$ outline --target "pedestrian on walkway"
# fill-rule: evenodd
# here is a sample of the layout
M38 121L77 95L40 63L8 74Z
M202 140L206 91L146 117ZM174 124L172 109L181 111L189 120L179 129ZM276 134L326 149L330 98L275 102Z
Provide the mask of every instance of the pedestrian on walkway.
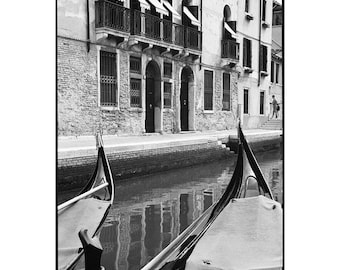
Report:
M278 103L275 98L275 95L272 95L272 97L273 101L272 99L273 113L271 119L274 117L274 113L275 114L275 118L279 117L278 116Z

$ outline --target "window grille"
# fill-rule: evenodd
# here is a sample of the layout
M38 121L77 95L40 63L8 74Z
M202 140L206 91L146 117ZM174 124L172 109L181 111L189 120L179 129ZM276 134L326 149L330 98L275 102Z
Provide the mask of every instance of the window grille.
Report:
M263 115L264 113L264 92L262 92L264 91L260 92L260 114Z
M229 111L231 106L230 105L230 74L228 73L223 73L223 99L222 103L223 107L222 108L223 110L227 110Z
M279 83L279 65L280 64L276 63L276 75L275 82L278 83Z
M204 73L204 110L212 110L213 108L213 72L208 70L205 70Z
M172 75L172 64L170 63L164 63L164 76L166 77L170 77L171 79Z
M137 57L130 56L130 72L135 73L141 74L141 58Z
M131 107L141 107L141 79L130 78L130 103Z
M171 108L171 88L172 84L168 82L164 82L164 108Z
M267 71L267 47L263 45L261 45L260 48L260 71Z
M251 62L251 56L252 58L251 51L251 40L244 38L243 43L243 66L251 68L252 63Z
M116 54L114 53L104 51L100 51L100 106L117 106L117 81L116 58Z
M248 90L246 89L244 89L244 113L247 114L248 114L248 107L249 103L248 105L249 100L248 99Z

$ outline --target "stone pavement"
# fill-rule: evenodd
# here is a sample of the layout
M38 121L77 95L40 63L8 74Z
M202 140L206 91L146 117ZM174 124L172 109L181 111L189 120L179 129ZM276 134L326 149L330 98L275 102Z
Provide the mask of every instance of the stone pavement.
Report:
M182 132L178 134L157 134L159 133L141 135L129 136L103 135L103 141L106 153L116 152L133 151L151 149L175 146L187 145L215 141L220 141L227 144L231 140L237 140L237 132L235 128L234 130L214 131L203 131L205 132L196 131ZM81 136L79 137L72 136L68 137L58 137L58 159L68 158L92 155L96 155L96 142L94 136ZM249 142L270 139L278 137L282 134L282 130L249 129L243 131Z

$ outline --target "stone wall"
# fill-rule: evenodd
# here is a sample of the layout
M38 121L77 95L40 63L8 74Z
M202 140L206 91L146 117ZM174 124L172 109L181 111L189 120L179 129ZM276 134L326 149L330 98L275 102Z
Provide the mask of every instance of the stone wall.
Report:
M137 151L132 151L118 152L107 154L113 176L115 180L124 179L140 175L143 175L178 168L209 162L225 158L229 155L235 155L215 141L213 142L160 148ZM96 156L82 156L84 157L67 158L58 160L57 180L57 187L59 191L70 189L83 186L87 182L93 171L97 160Z

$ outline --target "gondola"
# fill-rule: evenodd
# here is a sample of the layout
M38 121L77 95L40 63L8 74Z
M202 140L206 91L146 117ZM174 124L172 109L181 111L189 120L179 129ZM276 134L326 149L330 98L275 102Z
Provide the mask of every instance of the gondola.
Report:
M240 125L238 125L238 155L235 169L231 179L224 193L218 201L211 206L172 242L147 264L141 270L153 270L158 269L165 270L218 269L282 269L282 208L280 204L273 200L273 196L253 153L246 140Z
M114 183L108 160L105 154L101 136L98 134L96 138L98 153L96 166L92 176L87 183L79 195L68 201L57 206L58 232L57 236L58 240L57 249L58 247L58 270L64 270L73 269L81 257L84 253L83 244L87 237L91 239L98 236L101 227L105 220L114 198Z

